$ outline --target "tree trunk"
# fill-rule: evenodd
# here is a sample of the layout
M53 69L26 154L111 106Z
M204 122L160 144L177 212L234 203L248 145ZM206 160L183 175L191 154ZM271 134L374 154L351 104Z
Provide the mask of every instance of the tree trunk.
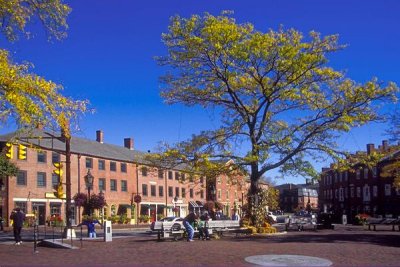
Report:
M248 204L249 218L252 226L253 225L257 225L257 218L255 212L257 208L257 201L258 183L259 179L258 174L258 165L255 163L251 165L250 188L248 194Z

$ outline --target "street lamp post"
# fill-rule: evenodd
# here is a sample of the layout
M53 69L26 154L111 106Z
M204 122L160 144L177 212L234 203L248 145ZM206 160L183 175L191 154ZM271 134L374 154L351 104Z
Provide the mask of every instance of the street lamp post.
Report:
M88 192L87 204L87 208L88 216L92 215L91 214L90 205L89 207L90 195L90 191L93 185L94 177L90 172L90 169L88 169L88 171L84 178L85 180L86 185Z

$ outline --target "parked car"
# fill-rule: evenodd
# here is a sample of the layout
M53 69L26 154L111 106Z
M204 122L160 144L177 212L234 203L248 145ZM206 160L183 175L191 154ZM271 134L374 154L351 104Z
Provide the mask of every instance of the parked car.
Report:
M175 222L177 223L173 225L174 228L178 228L176 229L178 230L182 228L183 228L183 218L179 217L178 217L170 216L172 217L167 217L163 218L156 222L152 222L150 226L151 230L154 231L154 227L155 223L160 222Z
M269 217L275 222L277 222L277 216L272 213L274 212L268 212L267 215Z

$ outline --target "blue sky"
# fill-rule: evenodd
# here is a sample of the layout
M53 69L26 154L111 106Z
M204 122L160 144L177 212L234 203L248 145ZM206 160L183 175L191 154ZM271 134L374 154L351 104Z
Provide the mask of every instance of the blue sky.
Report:
M15 62L28 61L35 65L34 72L63 85L65 89L63 93L76 99L89 99L96 112L81 119L79 136L94 139L96 130L100 129L104 131L105 142L123 146L123 138L133 137L135 141L135 148L142 151L153 150L159 141L175 142L184 140L203 129L214 128L219 124L212 110L165 105L160 97L158 78L165 70L154 62L154 56L166 54L166 50L161 41L161 33L166 32L170 17L176 14L184 16L206 12L217 15L223 10L233 10L237 22L252 22L257 30L266 31L271 28L276 30L281 24L286 28L295 28L306 34L312 30L326 34L339 34L341 43L349 45L346 49L337 53L331 57L330 65L337 69L346 70L349 77L361 83L375 76L384 82L393 81L400 85L400 15L400 1L394 0L369 1L355 0L324 0L249 0L243 1L235 0L168 0L142 1L120 0L110 1L102 0L66 1L73 9L68 20L69 25L68 38L60 42L48 42L41 28L35 24L31 27L36 37L29 40L21 39L11 45L0 38L0 46L10 49ZM381 135L385 128L380 125L372 125L352 131L339 140L339 144L352 151L365 149L365 143L379 143L386 137ZM290 178L285 181L304 182L303 178ZM0 129L1 133L9 132L12 126Z

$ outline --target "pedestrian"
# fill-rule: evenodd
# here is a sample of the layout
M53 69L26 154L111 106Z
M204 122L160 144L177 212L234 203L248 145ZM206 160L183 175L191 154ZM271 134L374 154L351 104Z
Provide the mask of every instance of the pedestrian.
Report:
M241 220L240 219L240 217L236 210L235 209L232 216L232 220L237 221Z
M0 216L0 231L4 231L4 230L3 226L4 222L3 218Z
M215 219L217 220L221 220L223 217L222 209L221 211L219 208L215 215Z
M207 211L203 211L205 212L200 216L200 221L198 225L199 235L199 239L206 240L210 240L208 228L208 222L210 218Z
M10 219L13 220L13 230L15 242L16 242L15 245L19 245L22 244L21 237L21 233L23 225L25 219L25 215L18 206L12 212L10 216Z
M102 227L102 226L98 220L97 219L89 218L86 220L85 220L80 224L77 226L85 225L87 226L88 236L90 238L96 238L97 236L95 225L98 224Z
M187 236L187 241L190 242L195 241L193 240L194 234L194 229L192 225L193 225L197 218L197 216L194 212L190 212L184 219L183 222L183 226L185 227L188 237Z

